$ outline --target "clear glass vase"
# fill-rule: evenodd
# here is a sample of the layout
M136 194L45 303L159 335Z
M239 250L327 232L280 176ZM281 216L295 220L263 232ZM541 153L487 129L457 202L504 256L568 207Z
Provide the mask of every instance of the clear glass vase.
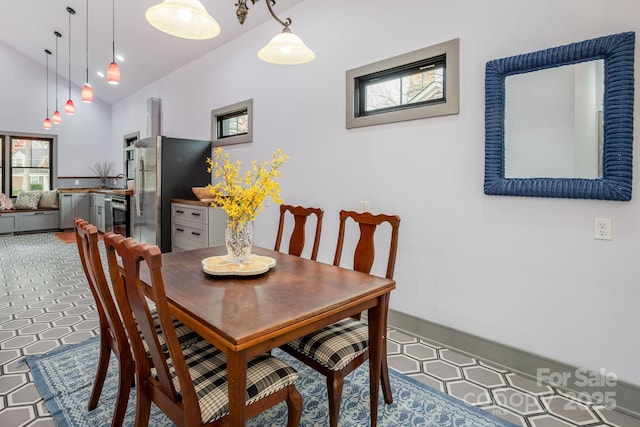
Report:
M225 242L228 254L232 261L236 263L242 264L247 258L250 255L253 243L253 221L240 221L228 220L225 232Z

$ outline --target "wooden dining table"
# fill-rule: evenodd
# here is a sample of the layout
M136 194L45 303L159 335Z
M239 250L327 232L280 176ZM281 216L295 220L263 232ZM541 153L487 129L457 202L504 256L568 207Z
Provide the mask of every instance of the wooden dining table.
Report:
M339 320L364 311L368 311L371 426L376 427L380 381L381 359L385 348L387 312L390 292L395 288L396 281L257 247L251 253L274 258L277 264L267 272L255 277L227 276L212 276L203 272L201 261L207 257L225 255L227 250L223 245L180 252L162 254L162 271L167 297L172 314L225 353L227 358L229 405L229 421L231 426L243 426L245 422L247 361L253 357ZM143 283L151 284L148 270L141 268L140 276Z

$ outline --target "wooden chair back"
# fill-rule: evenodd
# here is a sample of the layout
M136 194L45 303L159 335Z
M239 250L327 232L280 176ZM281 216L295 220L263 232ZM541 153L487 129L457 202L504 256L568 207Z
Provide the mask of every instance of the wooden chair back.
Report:
M309 216L316 215L316 223L313 243L310 260L316 260L318 252L322 226L323 210L319 208L296 206L282 204L280 207L280 214L278 230L274 250L279 252L284 231L285 219L287 213L293 215L294 221L293 229L289 240L288 253L297 256L301 256L305 246L306 223Z
M125 323L129 330L133 347L140 393L145 393L168 414L181 414L178 418L188 419L186 425L201 425L201 412L196 394L169 311L161 270L162 264L161 251L157 246L144 243L136 243L132 238L125 238L118 234L106 233L104 238L108 261L117 300L122 310ZM145 292L154 301L162 333L166 342L166 348L161 345ZM144 288L140 280L141 262L150 270L151 286ZM175 388L167 361L170 357L181 387L180 394ZM124 274L120 274L116 254L120 257ZM145 350L142 339L147 343L148 352ZM151 372L151 367L155 367L155 377Z
M113 425L120 425L124 417L128 400L130 386L133 380L134 369L132 353L120 313L105 274L98 246L99 238L97 228L79 217L73 221L78 250L85 275L94 298L99 317L99 324L101 347L98 369L88 406L90 411L96 407L101 393L108 367L110 351L116 354L120 362L119 380L119 390L113 420Z
M83 268L96 303L100 322L104 322L105 326L110 330L118 343L127 348L129 347L125 331L121 320L119 311L116 305L103 269L98 246L98 235L97 228L86 221L81 219L75 219L75 224L76 239Z
M353 269L362 272L370 274L375 258L375 246L374 235L378 226L384 223L388 223L391 227L391 233L386 272L385 278L393 279L398 241L398 234L400 221L400 217L396 215L388 215L382 214L374 215L368 212L358 213L353 211L341 210L339 216L340 221L337 245L333 264L339 266L341 261L343 249L345 232L347 220L350 219L359 225L359 239L354 251L353 262Z

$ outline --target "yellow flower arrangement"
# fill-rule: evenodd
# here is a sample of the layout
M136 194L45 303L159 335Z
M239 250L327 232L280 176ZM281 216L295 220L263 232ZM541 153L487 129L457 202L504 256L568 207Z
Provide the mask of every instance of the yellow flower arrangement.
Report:
M251 168L241 175L241 161L232 163L227 152L223 152L223 148L216 148L214 152L214 159L207 158L208 172L214 172L214 178L223 178L214 185L207 184L212 196L212 206L220 207L227 213L229 221L235 225L240 222L254 221L260 211L263 207L263 203L267 197L271 197L274 203L281 203L280 195L280 184L275 180L281 176L280 167L290 158L279 149L275 151L271 160L258 164L255 160L251 162Z

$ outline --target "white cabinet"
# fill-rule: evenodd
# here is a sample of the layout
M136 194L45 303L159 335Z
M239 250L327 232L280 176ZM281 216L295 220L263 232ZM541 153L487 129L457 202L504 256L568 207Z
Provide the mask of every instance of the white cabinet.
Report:
M172 251L179 251L219 245L223 245L227 217L225 212L220 208L178 203L172 203Z
M91 219L90 222L96 226L98 231L104 233L105 231L105 195L101 194L91 193L91 200L90 215Z
M87 192L76 192L72 193L60 193L59 208L60 220L59 229L66 229L75 227L74 226L73 220L78 217L88 220L90 219L91 203L90 194Z

